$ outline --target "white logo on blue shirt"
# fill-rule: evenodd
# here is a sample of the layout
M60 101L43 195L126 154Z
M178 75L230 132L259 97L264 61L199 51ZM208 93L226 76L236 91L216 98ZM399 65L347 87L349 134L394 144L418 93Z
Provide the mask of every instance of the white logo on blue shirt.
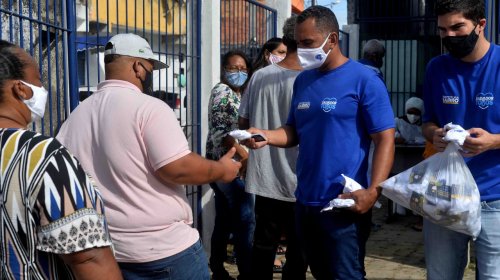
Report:
M486 109L490 106L493 106L494 102L494 97L492 93L479 93L476 97L476 105L481 109Z
M321 107L324 112L328 112L336 108L337 103L337 99L335 98L325 98L321 103Z
M297 110L304 110L309 109L310 105L310 102L300 102L297 107Z
M459 97L457 96L443 96L442 99L443 104L448 104L455 105L459 104Z

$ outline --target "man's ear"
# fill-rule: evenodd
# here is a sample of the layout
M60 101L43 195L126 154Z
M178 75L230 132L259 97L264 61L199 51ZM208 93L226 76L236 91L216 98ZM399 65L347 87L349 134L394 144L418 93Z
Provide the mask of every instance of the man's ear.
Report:
M483 32L486 27L487 22L486 19L482 18L484 19L480 19L478 23L480 29L480 33L482 30Z
M143 69L139 60L135 60L133 63L133 66L132 66L135 73L135 77L139 79L141 79L141 69Z
M339 36L337 32L332 32L329 36L329 43L334 45L337 44L338 44L339 40L338 36ZM333 46L331 46L330 49L333 49Z
M31 89L20 81L15 81L12 85L12 91L15 97L21 100L25 100L30 99L30 95Z

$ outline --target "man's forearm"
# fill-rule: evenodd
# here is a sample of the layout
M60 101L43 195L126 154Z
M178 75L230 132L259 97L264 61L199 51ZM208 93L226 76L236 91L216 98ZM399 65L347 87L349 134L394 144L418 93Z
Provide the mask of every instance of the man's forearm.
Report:
M164 181L171 184L182 185L186 184L199 185L216 181L223 177L225 170L223 166L220 162L206 159L195 153L191 153L159 169L154 173Z
M292 147L298 145L298 138L294 127L285 125L275 130L265 130L264 132L268 138L268 144L276 147L287 148Z
M381 190L379 185L382 181L386 180L392 168L394 157L395 150L395 146L393 138L394 132L393 130L388 130L373 138L375 146L372 162L372 166L371 183L370 188L375 188L379 195Z

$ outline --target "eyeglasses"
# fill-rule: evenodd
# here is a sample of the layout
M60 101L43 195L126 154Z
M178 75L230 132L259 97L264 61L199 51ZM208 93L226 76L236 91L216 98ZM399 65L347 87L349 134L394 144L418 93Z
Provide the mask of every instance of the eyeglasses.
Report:
M235 73L238 72L243 72L247 73L248 71L248 69L246 68L235 66L228 66L224 68L227 72Z

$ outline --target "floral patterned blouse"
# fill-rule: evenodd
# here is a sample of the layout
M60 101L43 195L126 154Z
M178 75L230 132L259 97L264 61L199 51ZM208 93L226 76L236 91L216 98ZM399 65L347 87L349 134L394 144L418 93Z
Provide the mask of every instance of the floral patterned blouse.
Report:
M223 83L219 83L212 89L208 107L208 119L209 129L206 146L206 157L209 159L217 160L225 154L229 150L222 146L222 140L230 131L238 129L238 114L241 98L240 93L235 92L227 85Z

